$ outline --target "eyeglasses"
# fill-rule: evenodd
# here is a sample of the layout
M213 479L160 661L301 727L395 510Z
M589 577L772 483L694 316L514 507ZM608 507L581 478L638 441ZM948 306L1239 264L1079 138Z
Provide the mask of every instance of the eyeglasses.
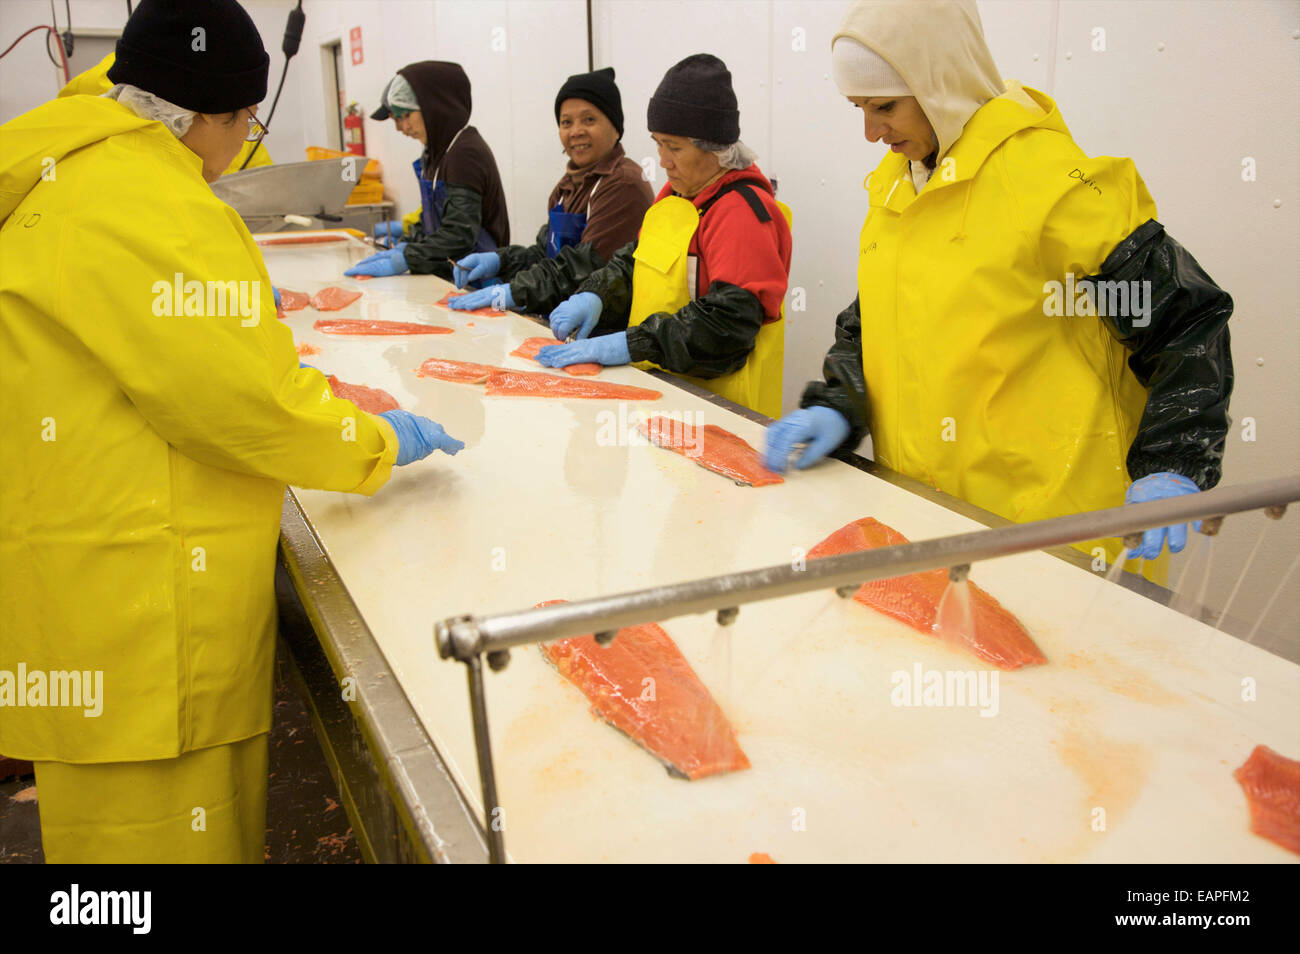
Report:
M246 137L246 142L256 142L261 140L269 131L269 127L254 115L250 114L248 118L248 133Z

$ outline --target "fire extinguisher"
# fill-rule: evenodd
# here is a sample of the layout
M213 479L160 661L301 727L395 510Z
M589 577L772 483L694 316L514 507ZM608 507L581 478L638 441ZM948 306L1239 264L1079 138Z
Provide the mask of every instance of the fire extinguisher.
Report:
M366 155L363 121L357 102L353 101L349 104L347 113L344 119L344 125L346 132L346 147L349 152L362 156Z

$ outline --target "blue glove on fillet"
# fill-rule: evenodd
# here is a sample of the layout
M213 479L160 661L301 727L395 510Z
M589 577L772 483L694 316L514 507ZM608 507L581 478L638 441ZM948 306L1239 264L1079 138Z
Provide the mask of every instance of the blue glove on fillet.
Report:
M274 285L272 287L274 302L277 309L281 308L281 293Z
M376 277L387 277L402 274L408 270L408 266L404 256L404 250L407 243L403 242L393 249L379 252L364 259L343 273L347 276L366 275Z
M839 412L827 407L815 406L792 412L768 427L764 463L769 470L779 474L786 471L788 458L798 444L808 444L794 465L799 469L805 469L823 458L844 442L851 430L849 423Z
M544 366L558 368L581 363L596 363L606 366L614 366L627 364L631 361L627 341L627 332L620 332L612 334L545 347L539 350L536 360Z
M464 443L449 436L440 425L429 419L400 409L383 412L378 415L390 423L397 435L399 446L396 464L402 466L422 459L439 450L453 456L464 447Z
M451 299L448 303L448 307L455 310L471 310L483 307L491 307L499 311L509 310L515 307L509 284L501 283L475 291L469 292L461 296Z

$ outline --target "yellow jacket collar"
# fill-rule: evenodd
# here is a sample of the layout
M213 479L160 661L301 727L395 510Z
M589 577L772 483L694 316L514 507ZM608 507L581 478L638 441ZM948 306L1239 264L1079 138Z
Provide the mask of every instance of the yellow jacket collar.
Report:
M930 192L973 178L992 152L1005 141L1025 129L1043 128L1061 132L1068 136L1069 132L1054 101L1043 92L1007 80L1007 92L985 104L973 115L948 153L936 168L923 191ZM917 197L909 172L909 160L901 154L889 153L867 180L872 206L883 206L901 214Z

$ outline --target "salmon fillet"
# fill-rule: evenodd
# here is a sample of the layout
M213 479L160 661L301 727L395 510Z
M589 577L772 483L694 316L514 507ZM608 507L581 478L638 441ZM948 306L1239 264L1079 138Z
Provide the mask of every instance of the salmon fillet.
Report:
M693 780L711 775L750 768L750 762L737 743L735 732L718 705L666 632L655 623L622 628L609 646L601 647L590 634L538 645L544 657L591 701L593 715L619 729L665 764L670 773ZM556 600L537 604L543 606L565 601Z
M463 311L458 311L459 314L482 316L488 316L499 317L506 313L489 307L481 307L481 308ZM444 307L449 307L450 300L461 297L465 293L449 292L434 304Z
M539 351L544 347L559 345L564 343L553 338L543 337L531 337L526 339L510 354L529 360L535 360ZM580 363L567 366L559 370L575 376L596 375L602 370L603 366L597 363Z
M296 346L297 353L301 356L309 356L319 354L321 353L321 349L308 343L301 343Z
M331 286L321 290L310 298L310 305L318 311L335 311L343 309L359 299L363 294L358 291Z
M764 467L759 454L740 437L722 428L712 425L688 425L660 415L638 423L638 428L653 444L675 452L714 472L730 478L740 485L760 486L784 483L783 478Z
M393 397L384 390L340 381L336 376L330 375L328 381L335 396L353 402L360 410L376 414L391 410L399 409L399 405Z
M475 363L435 357L424 361L415 372L419 377L429 377L457 383L481 384L487 381L488 377L492 372L506 370L501 368Z
M256 244L260 246L317 244L331 242L346 241L349 236L342 234L340 235L323 235L295 236L291 235L257 240Z
M452 334L454 329L435 325L362 319L322 319L316 321L313 326L317 330L325 333L337 335L385 336L432 334Z
M1234 771L1234 777L1245 792L1251 816L1251 831L1294 853L1300 854L1300 762L1284 757L1265 745L1257 745L1246 762Z
M487 380L487 394L502 396L534 396L538 397L631 400L657 400L662 397L662 392L633 386L575 379L571 377L537 372L527 372L504 369L493 369Z
M306 293L288 290L281 288L279 290L281 297L281 307L285 312L289 312L301 310L307 307L311 302L311 297Z
M748 860L750 864L776 864L769 854L762 852L755 852L750 855Z
M969 583L975 633L973 638L963 639L962 647L1000 669L1015 670L1025 665L1046 663L1046 658L1017 618L977 585ZM856 601L901 621L926 635L933 635L939 604L949 582L946 570L938 569L901 577L864 583L854 595ZM873 518L864 518L846 525L809 550L807 557L813 559L908 543L907 537Z

